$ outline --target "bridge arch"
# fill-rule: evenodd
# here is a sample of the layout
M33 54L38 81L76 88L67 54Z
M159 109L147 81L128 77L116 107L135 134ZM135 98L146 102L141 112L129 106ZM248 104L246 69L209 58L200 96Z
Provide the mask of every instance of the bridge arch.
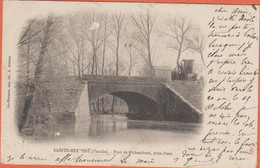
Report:
M131 84L119 84L102 82L94 83L89 82L88 84L89 96L90 101L94 101L95 100L103 95L108 94L119 92L123 92L134 93L142 95L151 99L155 102L159 101L158 100L158 95L160 91L158 88L158 85L153 85L141 84L137 85Z
M127 115L129 119L152 120L150 119L157 120L155 119L160 119L161 116L158 116L158 105L156 101L146 95L135 92L123 91L115 91L117 92L105 93L108 94L113 95L125 101L128 107L128 111ZM101 97L103 96L102 94ZM94 101L96 100L91 100Z

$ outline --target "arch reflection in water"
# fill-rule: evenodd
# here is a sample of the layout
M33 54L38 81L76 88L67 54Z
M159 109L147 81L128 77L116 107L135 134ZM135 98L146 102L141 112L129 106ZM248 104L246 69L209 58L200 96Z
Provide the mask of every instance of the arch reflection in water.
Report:
M101 114L90 117L80 119L76 121L76 124L79 129L72 129L75 127L75 123L73 123L69 127L68 122L65 127L62 123L59 127L59 132L61 135L54 138L62 140L65 138L81 141L87 142L87 141L124 142L130 142L149 141L156 142L156 138L163 137L163 139L159 139L159 141L167 141L170 139L176 141L181 141L184 139L189 139L192 135L196 136L199 131L200 124L169 121L130 120L126 116L114 115L105 115Z
M89 129L89 136L94 137L100 137L107 134L114 133L118 131L127 130L127 118L122 116L117 116L99 115L101 116L96 116L91 119Z

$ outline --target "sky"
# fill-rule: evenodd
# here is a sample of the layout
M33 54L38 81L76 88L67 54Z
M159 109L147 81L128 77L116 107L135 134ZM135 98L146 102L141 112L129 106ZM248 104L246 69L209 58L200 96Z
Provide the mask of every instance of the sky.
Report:
M13 37L14 41L18 39L20 34L21 28L25 25L26 21L30 18L42 16L46 16L49 14L60 15L64 15L73 14L78 12L82 12L90 10L100 11L117 12L121 12L126 14L139 14L140 12L144 12L149 11L152 16L156 18L155 27L155 32L159 32L164 30L167 23L167 19L171 17L184 17L188 19L199 28L202 34L206 35L208 32L207 25L211 18L210 14L218 5L192 4L185 4L151 3L130 3L120 2L122 3L110 2L64 2L56 1L58 2L35 1L22 1L18 2L8 1L4 1L4 15L8 15L8 17L4 16L4 25L10 25L13 29ZM154 53L154 66L167 66L173 68L177 65L176 64L177 52L171 48L168 47L167 44L171 39L164 37L157 37L155 40L156 49ZM201 64L200 57L198 54L187 51L187 52L182 53L181 59L195 59L197 63ZM15 41L14 44L18 44Z

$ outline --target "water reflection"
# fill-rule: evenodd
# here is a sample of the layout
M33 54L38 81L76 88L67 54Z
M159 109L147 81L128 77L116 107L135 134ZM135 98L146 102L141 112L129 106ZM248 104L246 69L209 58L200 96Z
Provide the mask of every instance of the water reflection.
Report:
M200 126L199 124L190 123L186 123L167 121L148 121L134 120L130 120L123 115L99 115L95 116L83 117L77 119L75 123L71 122L62 123L58 124L54 133L57 135L57 131L60 136L55 136L55 139L61 139L68 138L76 140L91 140L95 141L97 140L116 141L120 142L121 141L137 141L141 139L144 140L154 140L156 136L158 138L162 137L166 140L171 138L178 139L188 138L189 140L191 134L197 134L199 130ZM175 136L178 135L178 137Z
M89 132L89 136L93 137L97 136L101 136L109 133L113 133L117 131L118 130L122 130L127 129L127 120L119 120L115 118L109 117L94 117L96 118L92 118L90 122Z

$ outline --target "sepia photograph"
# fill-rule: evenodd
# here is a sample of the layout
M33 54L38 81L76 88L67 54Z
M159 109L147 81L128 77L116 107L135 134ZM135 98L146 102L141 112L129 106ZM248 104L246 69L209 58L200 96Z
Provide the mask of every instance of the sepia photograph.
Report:
M110 141L119 141L138 140L144 137L151 140L155 136L175 136L177 132L179 137L190 138L190 134L196 134L200 129L203 116L202 109L204 78L206 65L204 60L205 36L198 23L187 15L174 15L168 16L164 14L158 15L158 11L140 9L132 12L129 10L125 11L114 9L104 10L103 5L98 5L93 9L69 13L62 15L49 14L43 17L39 16L28 19L21 29L17 45L18 51L18 76L16 86L17 91L16 108L16 119L19 135L26 140L38 141L47 140L63 140L67 138L82 140L86 139Z
M259 131L258 112L259 34L259 5L235 5L119 2L9 1L3 1L3 31L1 113L1 164L36 165L113 166L162 167L253 168L257 165L257 152Z

